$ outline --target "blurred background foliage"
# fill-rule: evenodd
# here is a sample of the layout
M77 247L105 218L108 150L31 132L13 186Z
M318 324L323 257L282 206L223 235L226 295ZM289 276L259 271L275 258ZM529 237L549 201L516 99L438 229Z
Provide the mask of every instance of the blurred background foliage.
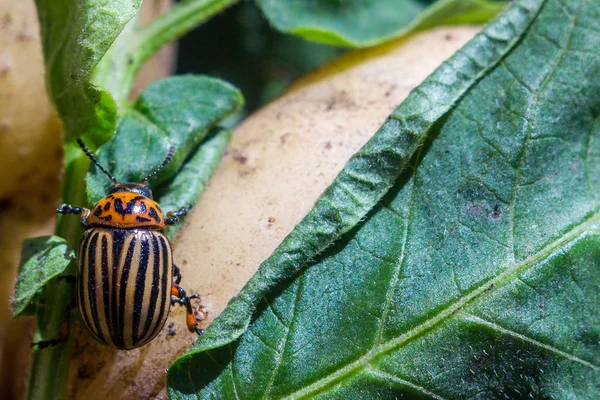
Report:
M196 73L205 74L226 80L241 90L246 100L245 113L249 113L278 96L295 80L346 51L348 49L308 41L295 36L279 32L272 27L254 2L242 2L221 13L185 36L178 43L178 50L176 74Z

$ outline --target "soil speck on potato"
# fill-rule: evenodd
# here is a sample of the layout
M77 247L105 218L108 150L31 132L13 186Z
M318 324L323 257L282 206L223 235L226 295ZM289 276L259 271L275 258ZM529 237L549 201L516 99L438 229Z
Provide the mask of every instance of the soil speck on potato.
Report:
M248 156L242 151L237 149L232 149L230 153L233 159L237 162L241 164L246 164L248 160Z
M12 125L10 121L6 119L2 120L0 120L0 134L5 134L9 132Z
M11 63L7 60L1 60L0 63L0 78L6 76L12 69Z

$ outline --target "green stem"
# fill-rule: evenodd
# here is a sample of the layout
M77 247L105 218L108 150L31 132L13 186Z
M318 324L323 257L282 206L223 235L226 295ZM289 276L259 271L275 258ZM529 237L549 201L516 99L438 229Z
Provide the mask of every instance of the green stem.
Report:
M146 25L137 29L129 45L130 52L127 67L118 98L126 98L130 92L136 75L143 64L163 46L179 38L192 29L229 7L239 2L241 0L186 0L176 5L159 17Z
M34 347L32 351L32 363L29 377L28 394L27 399L63 399L65 395L72 349L72 341L69 337L68 342L42 349ZM59 338L64 323L69 321L70 317L68 314L69 306L73 301L75 293L75 284L66 280L57 279L49 283L44 289L37 302L35 341L51 340ZM86 156L77 151L72 144L65 146L66 162L63 190L63 201L70 204L81 205L86 205L84 179L89 165L89 161ZM58 218L55 234L66 239L71 248L77 248L82 231L77 217L73 215ZM72 262L67 269L65 275L75 275L76 262Z

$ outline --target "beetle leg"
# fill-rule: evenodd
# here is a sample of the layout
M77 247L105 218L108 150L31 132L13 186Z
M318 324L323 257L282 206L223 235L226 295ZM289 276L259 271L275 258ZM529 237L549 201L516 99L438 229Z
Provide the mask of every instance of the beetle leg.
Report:
M173 274L175 278L175 283L178 284L180 283L182 278L181 274L180 269L177 265L173 264L174 269L174 273Z
M180 304L186 307L186 323L187 327L190 332L196 332L197 334L201 334L205 331L197 327L199 320L195 317L193 308L191 303L191 299L197 299L201 298L197 294L190 296L188 296L183 288L177 284L172 284L171 295L177 298L171 301Z
M191 208L191 206L186 206L188 207L184 207L177 211L171 211L167 213L167 217L165 220L165 224L169 225L173 225L178 222L179 222L180 218L188 214L188 213Z
M80 222L82 226L87 229L87 225L86 220L90 213L90 210L86 208L82 208L77 206L73 206L65 204L64 203L61 207L57 209L57 213L63 214L63 215L72 213L77 215L81 214Z

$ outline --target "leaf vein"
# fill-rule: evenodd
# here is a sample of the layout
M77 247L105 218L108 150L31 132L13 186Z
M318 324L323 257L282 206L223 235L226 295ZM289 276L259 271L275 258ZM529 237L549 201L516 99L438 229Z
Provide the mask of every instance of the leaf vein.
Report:
M462 313L461 311L460 316L464 319L482 325L504 334L517 338L554 353L569 360L583 365L596 371L600 370L600 366L593 364L574 355L547 344L541 342L525 335L504 327L498 324L468 313Z
M296 399L306 397L320 391L326 386L343 378L357 373L368 364L420 336L456 314L461 309L486 292L493 290L501 283L516 279L519 274L547 258L557 251L561 251L563 247L575 241L590 232L600 232L600 210L596 209L592 215L568 231L560 238L544 247L538 252L506 269L493 279L483 282L468 293L448 304L436 314L399 336L385 343L381 344L353 362L301 389L286 396L285 399Z
M385 381L390 381L408 386L412 388L437 400L446 400L445 398L432 392L421 386L419 386L412 382L398 377L371 366L371 367L366 368L366 372L371 374L378 378L380 378Z

